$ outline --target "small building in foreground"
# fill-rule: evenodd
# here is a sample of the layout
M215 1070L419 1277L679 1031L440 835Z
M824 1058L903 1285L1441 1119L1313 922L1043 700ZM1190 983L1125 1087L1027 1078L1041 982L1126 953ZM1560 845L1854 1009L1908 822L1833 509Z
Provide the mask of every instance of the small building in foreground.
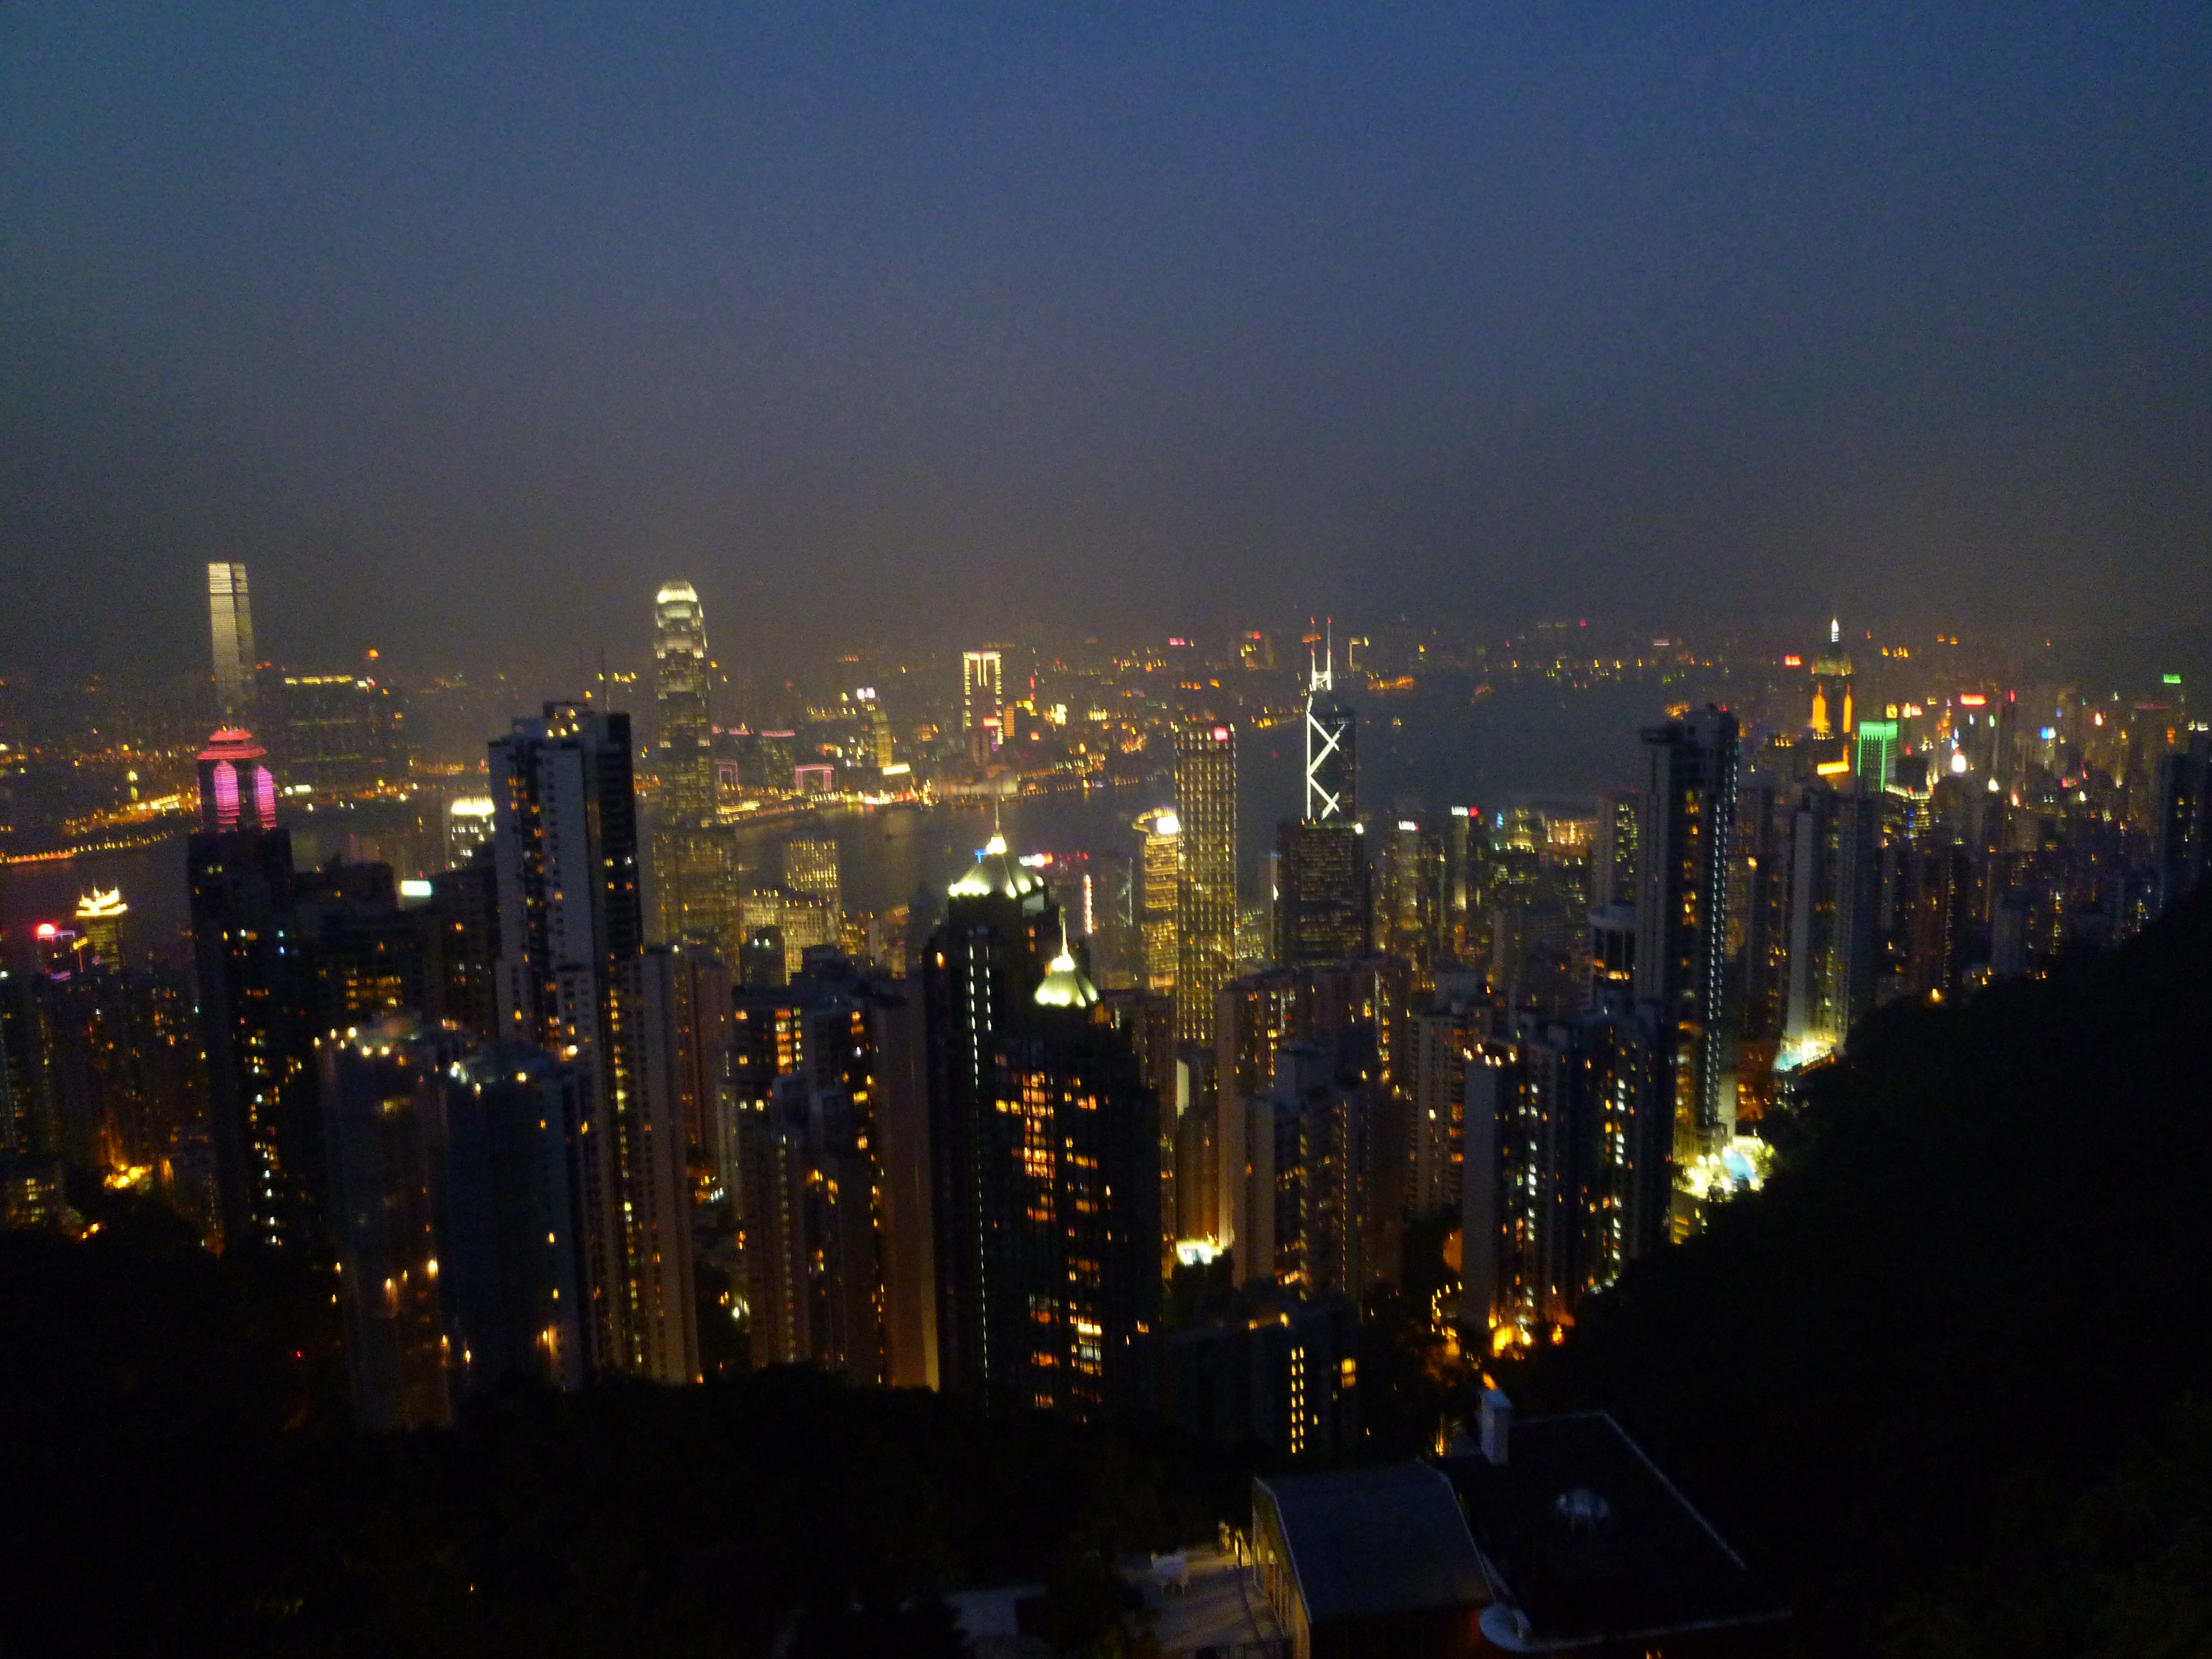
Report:
M1251 1546L1259 1587L1283 1628L1288 1659L1459 1659L1479 1651L1478 1620L1491 1597L1482 1564L1449 1480L1436 1468L1418 1462L1346 1471L1255 1480Z
M1476 1449L1443 1460L1491 1588L1492 1600L1480 1616L1478 1653L1571 1654L1577 1659L1759 1659L1785 1651L1790 1613L1608 1413L1593 1411L1516 1420L1504 1395L1493 1389L1485 1395Z

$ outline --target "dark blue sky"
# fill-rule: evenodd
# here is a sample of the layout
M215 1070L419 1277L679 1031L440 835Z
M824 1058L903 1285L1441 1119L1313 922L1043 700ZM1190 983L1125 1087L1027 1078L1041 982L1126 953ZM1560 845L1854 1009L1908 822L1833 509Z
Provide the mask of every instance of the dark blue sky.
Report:
M1967 632L2136 629L2212 611L2212 11L2203 6L883 9L47 4L0 9L0 671L198 659L200 562L235 556L252 566L265 651L309 666L376 643L422 664L634 643L664 574L697 579L726 654L916 629L933 638L1041 623L1166 629L1327 607L1358 619L1406 609L1498 629L1563 611L1672 624L1815 614Z

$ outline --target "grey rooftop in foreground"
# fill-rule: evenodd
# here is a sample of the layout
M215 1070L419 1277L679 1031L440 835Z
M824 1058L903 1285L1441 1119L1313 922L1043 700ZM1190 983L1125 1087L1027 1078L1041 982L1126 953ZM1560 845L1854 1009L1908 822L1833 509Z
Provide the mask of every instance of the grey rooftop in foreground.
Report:
M1480 1604L1490 1598L1481 1564L1449 1480L1434 1467L1409 1463L1334 1473L1279 1477L1255 1482L1273 1502L1308 1615L1315 1624Z
M1454 1456L1443 1462L1484 1560L1497 1582L1498 1601L1483 1618L1484 1635L1498 1647L1524 1651L1735 1631L1747 1636L1761 1626L1778 1634L1790 1617L1788 1610L1607 1413L1592 1412L1512 1420L1502 1462L1480 1455Z

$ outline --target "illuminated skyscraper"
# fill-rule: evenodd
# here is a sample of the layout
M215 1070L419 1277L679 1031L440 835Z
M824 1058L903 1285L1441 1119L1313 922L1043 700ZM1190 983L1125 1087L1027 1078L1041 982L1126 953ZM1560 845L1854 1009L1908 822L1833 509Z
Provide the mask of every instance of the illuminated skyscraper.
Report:
M689 933L712 933L723 920L726 873L721 847L710 830L716 812L708 690L709 663L702 606L691 583L671 580L659 589L655 602L656 735L653 760L660 790L651 846L653 936L673 944Z
M1341 961L1364 955L1370 947L1369 872L1359 826L1351 821L1285 821L1279 824L1276 866L1278 888L1275 955L1279 963L1294 966Z
M1353 710L1334 694L1333 650L1329 648L1321 665L1311 669L1306 708L1304 817L1308 823L1357 820L1357 719Z
M1656 1072L1673 1105L1675 1158L1681 1164L1722 1148L1735 1132L1734 1053L1725 1009L1729 897L1734 856L1740 741L1736 719L1725 710L1709 708L1642 732L1649 767L1638 835L1640 868L1634 980L1638 1003L1650 1011L1658 1035Z
M246 569L243 563L216 562L208 565L213 670L220 716L226 726L243 726L252 715L256 659Z
M946 1383L1029 1407L1090 1418L1133 1395L1135 1341L1157 1322L1160 1280L1161 1151L1158 1103L1133 1046L1074 959L1049 891L994 838L982 860L950 889L946 921L930 941L924 968L941 1369Z
M1236 749L1234 729L1229 725L1201 722L1177 726L1176 733L1176 817L1179 825L1179 870L1177 896L1176 1028L1178 1041L1211 1045L1214 1030L1214 993L1236 974L1236 936L1238 920Z
M1142 957L1139 983L1153 993L1173 993L1178 968L1177 912L1181 847L1181 821L1172 809L1161 806L1139 816L1134 825L1143 836L1138 891L1134 896Z
M690 582L670 581L656 595L654 647L658 727L654 755L664 821L693 827L712 819L714 811L714 781L711 748L708 646L702 607Z
M791 894L817 900L829 914L831 939L835 939L842 917L838 843L827 838L796 838L786 843L784 850L784 886Z
M1280 823L1277 838L1274 954L1285 965L1343 960L1366 951L1371 932L1369 872L1357 817L1356 716L1333 692L1333 649L1310 668L1306 715L1303 819Z
M572 704L552 703L489 745L501 947L496 981L502 1035L573 1057L582 1088L577 1193L586 1305L583 1322L591 1370L672 1382L690 1382L699 1372L689 1267L690 1233L681 1126L658 1121L642 1080L642 933L629 718Z
M1812 663L1813 692L1808 728L1814 737L1849 738L1855 731L1851 659L1840 643L1840 621L1832 620L1830 637L1824 650Z
M1003 674L1002 654L997 647L963 652L962 722L963 732L988 728L994 734L999 731L1003 703Z
M314 1101L308 973L292 926L294 872L289 835L276 823L276 789L261 748L241 729L216 732L198 759L200 829L191 839L187 861L203 1042L205 1045L221 1218L226 1245L255 1243L277 1248L313 1249L321 1241L324 1159Z

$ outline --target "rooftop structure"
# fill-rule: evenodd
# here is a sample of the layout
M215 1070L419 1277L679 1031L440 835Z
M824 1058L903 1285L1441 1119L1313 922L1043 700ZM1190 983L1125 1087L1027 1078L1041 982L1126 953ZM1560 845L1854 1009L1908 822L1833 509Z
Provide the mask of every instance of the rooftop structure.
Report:
M1448 1479L1432 1466L1407 1463L1341 1472L1255 1480L1252 1544L1261 1588L1287 1633L1294 1656L1384 1652L1455 1654L1468 1651L1473 1626L1491 1595L1483 1565Z
M1444 1462L1497 1598L1480 1620L1487 1646L1507 1652L1572 1651L1601 1659L1663 1650L1669 1656L1778 1652L1790 1618L1787 1609L1609 1414L1594 1411L1514 1421L1503 1395L1492 1391L1485 1401L1481 1453Z

